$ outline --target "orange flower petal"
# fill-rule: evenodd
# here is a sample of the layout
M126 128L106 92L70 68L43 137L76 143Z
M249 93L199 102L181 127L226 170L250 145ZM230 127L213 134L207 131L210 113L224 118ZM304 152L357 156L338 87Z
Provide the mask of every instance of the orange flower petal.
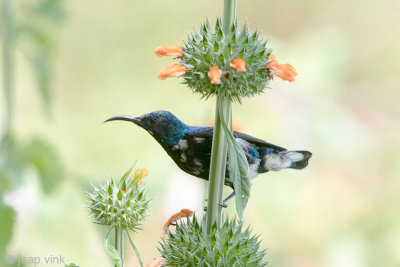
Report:
M138 184L141 185L143 184L143 179L148 176L149 172L147 169L143 168L141 168L137 169L134 173L133 177L134 177L138 174L144 169L144 172L142 177Z
M165 44L158 47L154 50L154 53L160 57L164 56L183 57L183 50L181 47L175 46L170 46L166 44Z
M159 79L164 80L169 77L178 77L183 75L186 73L187 69L186 67L179 63L176 63L171 66L168 66L164 68L159 72L158 77Z
M246 72L245 63L245 61L241 58L235 58L231 61L230 66L233 68L238 72Z
M292 65L288 64L283 64L279 63L276 59L275 55L271 54L269 57L270 60L273 60L265 66L270 69L272 73L283 80L286 80L290 82L294 82L295 80L295 76L297 76L298 75L295 68Z
M208 71L208 76L210 79L211 84L220 84L221 82L220 77L221 79L222 73L222 72L217 66L213 65L210 69L209 73Z
M167 262L165 258L161 258L154 260L145 266L148 267L157 267L163 265L161 264L166 264Z
M244 129L243 125L235 120L233 120L232 123L232 127L233 131L243 131ZM214 127L215 123L214 119L213 121L212 119L206 126L210 127Z
M164 234L165 233L166 233L168 229L169 226L174 222L182 218L186 217L190 217L193 215L193 211L188 209L182 209L182 210L172 215L166 222L163 227Z

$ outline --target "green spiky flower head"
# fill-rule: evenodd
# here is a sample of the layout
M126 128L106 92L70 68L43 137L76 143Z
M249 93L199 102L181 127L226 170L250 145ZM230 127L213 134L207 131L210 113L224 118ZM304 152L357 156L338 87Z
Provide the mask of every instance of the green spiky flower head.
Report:
M145 193L143 187L139 184L141 180L145 175L145 169L138 170L131 178L130 174L132 169L131 169L123 175L118 183L112 179L107 182L106 186L102 185L98 186L93 186L93 192L88 192L90 202L88 207L95 222L109 227L122 229L137 230L142 223L147 215L147 211L149 206L149 200L146 199Z
M208 21L201 26L200 31L193 34L188 34L188 38L183 48L183 56L178 58L179 62L187 68L187 72L183 75L184 81L194 92L198 93L207 98L212 95L221 94L232 100L240 101L241 97L249 97L261 93L267 87L270 76L266 65L269 61L270 49L266 47L266 41L259 38L258 32L250 33L246 25L240 30L237 22L233 24L228 34L223 33L221 20L217 19L215 28L212 28ZM210 83L210 68L215 65L221 72L220 82ZM233 65L235 59L245 63L244 68L242 71Z
M239 266L256 267L268 265L263 259L265 254L265 250L259 250L259 244L258 237L252 236L249 229L242 231L242 225L237 223L233 220L224 219L221 226L217 231L217 224L213 225L209 234L206 230L205 218L203 218L201 225L193 215L193 220L187 219L186 223L182 222L177 224L175 233L167 231L167 237L162 240L160 251L162 256L167 262L164 266L233 266Z

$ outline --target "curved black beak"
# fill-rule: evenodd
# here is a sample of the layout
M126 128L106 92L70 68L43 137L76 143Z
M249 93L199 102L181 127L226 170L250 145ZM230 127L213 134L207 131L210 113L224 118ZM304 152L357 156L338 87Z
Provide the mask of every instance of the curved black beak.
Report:
M140 117L135 117L127 115L118 115L120 116L115 116L108 119L104 121L104 123L106 122L113 121L117 120L128 121L132 122L138 125L141 125L141 121Z

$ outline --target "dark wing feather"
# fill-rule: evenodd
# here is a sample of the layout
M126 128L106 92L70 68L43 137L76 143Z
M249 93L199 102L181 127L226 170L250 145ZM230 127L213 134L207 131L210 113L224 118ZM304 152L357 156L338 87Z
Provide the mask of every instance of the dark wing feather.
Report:
M211 127L192 127L192 129L187 133L185 137L188 141L189 145L189 151L190 149L194 156L195 155L202 157L209 158L211 154L212 138L213 128ZM199 139L203 140L202 142L198 142L195 140Z
M197 174L192 174L198 177L208 180L211 153L212 141L212 127L191 127L184 137L188 143L188 149L186 153L188 157L188 162L185 164L191 166L191 160L195 159L201 162L203 167L201 173Z
M234 131L234 137L242 139L258 147L267 147L280 151L285 151L288 149L283 148L267 142L261 139L256 138L254 137L240 132Z
M261 139L245 134L240 132L234 131L233 133L235 138L239 138L244 140L256 146L261 147L268 147L277 150L282 151L286 151L287 149L278 146L267 142ZM192 131L190 131L189 135L192 136L197 137L212 138L213 131L213 127L192 127Z

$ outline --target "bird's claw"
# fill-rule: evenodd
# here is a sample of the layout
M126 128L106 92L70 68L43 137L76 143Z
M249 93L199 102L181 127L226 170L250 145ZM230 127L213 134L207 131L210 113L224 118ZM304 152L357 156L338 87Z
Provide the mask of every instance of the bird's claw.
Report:
M222 204L218 204L219 206L223 208L227 208L229 206L227 204L223 203ZM208 208L208 206L204 206L203 210L205 211L203 212L207 212Z

